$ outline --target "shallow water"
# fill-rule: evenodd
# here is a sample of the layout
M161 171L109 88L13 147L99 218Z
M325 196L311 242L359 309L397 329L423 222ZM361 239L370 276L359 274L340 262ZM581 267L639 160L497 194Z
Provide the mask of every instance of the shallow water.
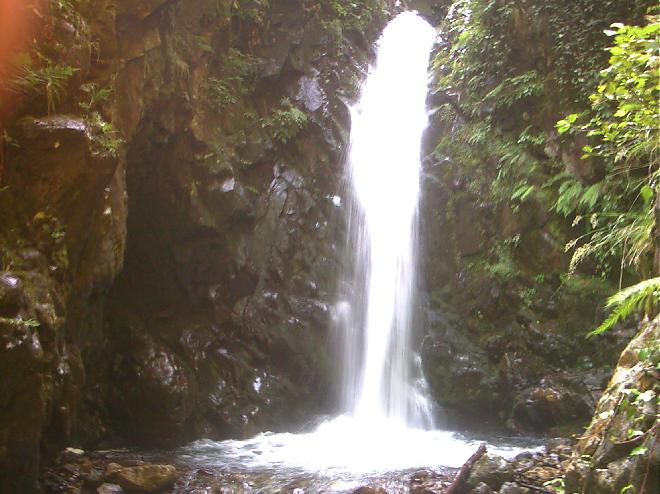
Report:
M476 451L483 438L469 437L447 431L412 429L395 420L363 421L349 417L342 416L322 424L313 432L297 434L287 433L264 433L248 440L213 441L209 440L198 441L174 452L176 462L207 473L221 479L228 492L251 492L346 493L364 485L382 486L392 493L407 492L412 474L420 470L450 473L461 465ZM527 438L506 438L490 436L487 440L489 452L510 459L521 453L540 449L539 441ZM181 490L177 492L207 492L203 490Z

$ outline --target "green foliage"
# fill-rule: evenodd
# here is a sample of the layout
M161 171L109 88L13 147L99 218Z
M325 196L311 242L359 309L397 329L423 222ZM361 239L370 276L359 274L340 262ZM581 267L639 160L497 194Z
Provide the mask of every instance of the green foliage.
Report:
M638 446L631 451L630 456L634 456L645 455L647 452L647 448L643 446Z
M592 102L592 118L584 127L592 135L602 140L602 144L586 150L588 154L603 156L623 165L622 171L628 172L632 168L639 167L650 170L652 179L658 179L660 136L658 124L660 117L658 102L660 94L660 58L658 54L660 47L660 16L650 16L647 26L625 26L621 24L614 24L615 31L606 32L614 37L614 46L610 48L610 66L601 72L601 81L596 92L590 98Z
M230 82L224 79L210 78L209 79L206 86L209 96L209 100L215 109L223 109L238 102L238 98L234 89Z
M226 54L222 57L219 64L222 77L219 78L215 77L210 77L205 86L208 94L209 101L216 110L223 110L237 103L242 96L246 96L252 92L253 86L253 79L256 73L256 69L258 65L258 59L235 48L230 48Z
M251 20L258 24L262 24L266 21L269 9L270 9L270 0L233 0L231 6L232 15L242 19Z
M117 154L125 142L119 131L115 129L112 123L105 120L99 112L93 111L86 118L88 124L92 132L93 140L98 150L103 153Z
M56 111L56 107L60 102L70 79L78 69L65 65L60 65L45 57L43 55L37 54L42 63L38 65L34 65L28 57L19 67L16 76L10 79L8 83L8 89L14 93L26 96L30 96L41 95L45 97L47 107L46 110L49 115Z
M54 8L56 12L57 10L65 12L70 13L74 12L84 6L88 5L90 0L51 0L51 4Z
M545 83L546 75L535 68L523 68L516 61L515 31L519 29L522 14L515 1L460 0L455 1L441 29L448 42L448 48L439 50L433 61L434 71L437 75L436 91L445 95L444 101L454 101L451 107L445 105L437 116L453 130L440 140L435 151L436 156L459 164L471 177L470 190L497 203L511 203L514 208L541 193L543 166L537 147L541 149L545 142L542 130L521 114L540 102L546 96ZM516 123L505 130L501 126L502 119L511 119L519 112Z
M609 49L611 55L608 67L600 72L601 79L596 92L590 96L592 109L580 115L572 114L557 123L557 127L560 133L579 130L588 132L589 136L598 138L600 143L594 147L589 146L584 150L588 156L600 156L624 165L617 171L626 172L635 167L650 168L657 176L659 161L659 134L658 124L660 114L657 103L660 92L660 60L657 54L660 47L660 16L649 16L647 26L628 26L618 23L612 25L615 30L605 31L614 38L614 46ZM587 118L587 123L577 124L578 117ZM640 157L642 162L635 163Z
M518 201L521 203L523 202L534 193L535 189L535 185L529 185L526 183L519 185L514 191L511 196L511 201Z
M35 328L39 327L41 325L39 321L35 319L31 318L27 319L23 319L19 317L14 318L10 318L0 317L0 322L7 324L14 327Z
M368 0L361 2L357 2L350 0L320 0L321 7L325 12L327 16L340 20L344 30L352 30L361 31L368 27L371 22L378 14L382 8L381 4L377 1L373 0Z
M509 239L495 243L484 257L478 257L474 259L468 260L468 268L471 272L480 273L484 276L497 280L501 282L505 282L517 277L521 274L514 260L514 251L520 240L520 236L517 235ZM531 296L533 293L529 292L520 294L526 299L525 295Z
M445 95L444 101L454 102L440 110L439 117L453 132L441 140L435 156L480 171L471 175L473 191L496 202L508 202L515 206L531 198L546 200L557 194L558 182L552 188L546 185L564 166L543 156L547 119L558 105L585 104L596 87L600 69L606 61L605 47L608 38L602 32L610 23L623 17L636 19L649 1L639 0L633 7L625 0L559 0L555 2L504 0L455 0L441 26L445 45L432 61L437 76L436 91ZM573 208L573 199L582 206L593 203L597 189L589 189L587 198L577 197L578 187L564 191L557 208L568 214Z
M512 107L517 103L525 100L529 98L542 95L544 91L544 85L536 70L533 70L519 75L507 78L485 96L484 100L491 103L495 109L507 109Z
M479 203L515 210L529 204L552 212L545 229L553 232L553 238L564 238L572 230L576 238L566 248L575 250L570 267L573 276L563 276L562 297L575 285L577 296L583 296L587 288L572 281L586 279L605 282L575 271L586 258L596 262L583 267L607 280L618 268L630 278L633 268L648 276L654 233L653 202L658 179L652 179L649 154L656 154L657 135L628 134L614 141L619 148L624 141L646 144L635 148L627 167L613 144L613 153L604 153L605 135L592 134L584 153L592 160L584 167L590 171L577 179L571 166L547 125L562 114L572 113L557 124L560 132L584 139L593 128L579 128L593 119L598 104L601 119L629 120L635 106L618 107L617 100L626 97L622 90L606 86L607 77L627 86L627 92L635 94L638 82L628 82L630 71L619 77L614 73L631 65L623 60L612 60L617 68L601 73L608 60L607 45L610 39L603 31L614 21L639 22L651 1L603 0L560 0L549 2L538 0L455 0L440 28L444 42L433 61L436 97L442 104L433 117L445 130L433 154L449 180L456 182ZM487 257L470 262L471 267L505 282L514 279L514 284L529 275L511 248L496 242ZM516 290L526 305L537 295L525 288ZM647 102L656 101L656 105L639 105L657 111L658 94L654 90ZM652 132L657 132L658 117L647 113L640 122L655 120ZM611 290L593 291L593 299L604 298ZM656 68L655 77L641 84L646 91L658 77ZM611 95L598 100L590 94ZM627 123L623 132L636 130ZM591 106L588 115L578 111Z
M309 4L308 9L317 11L322 20L322 25L331 38L336 49L339 50L344 42L344 35L351 32L363 33L375 24L376 19L383 19L384 13L382 7L382 3L377 0L367 0L359 2L351 0L330 0L312 1L308 0L304 3Z
M504 34L508 31L512 2L504 2L500 7L493 2L476 0L462 0L454 3L447 16L446 25L442 29L452 43L450 50L441 50L433 62L434 70L441 75L437 85L442 88L461 87L464 93L463 107L467 107L471 113L477 108L472 108L474 104L479 102L483 96L489 92L489 76L502 82L508 75L506 64L510 51L510 47L507 38ZM486 59L491 66L486 70Z
M112 93L112 87L100 87L94 83L89 83L87 84L83 84L80 89L86 95L86 99L79 102L79 106L84 112L89 113L96 109L110 97Z
M284 144L298 135L308 124L308 118L306 114L292 103L289 98L283 98L280 103L280 107L273 112L270 116L262 121L262 127L267 130L272 138Z
M604 37L603 32L611 23L625 19L636 22L644 15L646 8L654 5L654 1L637 0L633 2L629 0L584 0L577 2L573 0L561 0L550 2L544 2L539 15L547 16L549 27L548 31L552 39L553 65L554 63L553 77L558 88L557 97L567 104L575 104L582 107L586 98L593 92L598 82L598 73L607 61L607 54L603 50Z
M554 492L558 494L565 494L566 490L565 489L565 483L563 478L555 478L544 483L543 486L550 488Z
M469 190L476 195L486 195L491 201L498 203L512 203L514 209L523 202L536 196L540 191L542 164L538 158L529 152L527 144L520 141L520 136L512 136L499 131L492 119L488 117L480 121L465 122L451 133L442 137L434 150L435 156L441 159L448 156L451 162L460 163L462 172L470 175Z
M562 177L565 181L561 184L555 209L566 216L576 215L576 222L580 221L583 215L588 216L591 229L585 235L569 244L569 248L576 247L571 267L575 267L586 257L593 256L601 262L613 257L621 257L623 266L634 265L642 275L649 271L646 260L654 248L651 234L654 227L653 205L660 175L660 109L658 105L660 94L660 59L657 55L660 45L660 24L658 16L649 16L646 26L627 26L617 23L607 34L614 37L614 46L609 49L611 55L608 67L600 72L600 82L595 92L590 96L591 108L580 114L572 114L557 123L557 130L562 134L583 132L593 139L594 145L584 146L585 158L598 157L606 164L606 174L601 181L586 187L568 173Z
M21 323L25 326L32 328L39 327L40 325L39 321L35 319L29 318L31 319L22 320Z
M619 411L624 414L631 423L632 427L628 429L627 434L628 438L633 438L643 436L645 432L636 428L641 425L645 418L643 413L644 403L652 402L657 400L657 396L654 389L649 389L643 392L636 388L629 388L622 390L624 396L619 405ZM646 451L642 446L631 450L630 456L644 455Z
M652 365L655 369L660 370L660 341L655 341L650 343L650 345L639 350L638 357L640 361L648 363Z
M636 313L642 313L653 315L657 313L660 306L660 277L650 279L646 280L620 291L608 299L606 307L612 309L612 313L599 327L588 334L590 336L601 334L609 329L619 322Z
M585 259L590 258L596 260L601 270L607 272L613 260L619 259L622 271L627 266L639 266L641 271L648 263L649 255L654 248L652 233L655 226L654 211L650 208L645 211L604 212L594 213L588 216L588 232L570 241L566 246L567 251L575 249L571 259L570 270L572 274ZM583 216L577 216L573 223L577 224L583 220Z
M520 236L518 235L497 244L494 248L493 251L495 255L496 262L488 266L487 270L493 275L503 280L507 280L516 276L519 274L513 259L513 251L520 241Z

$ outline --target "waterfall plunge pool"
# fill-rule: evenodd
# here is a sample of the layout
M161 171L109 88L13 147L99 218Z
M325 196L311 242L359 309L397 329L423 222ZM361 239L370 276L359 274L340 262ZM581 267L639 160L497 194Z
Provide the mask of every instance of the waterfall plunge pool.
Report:
M492 435L470 437L450 431L413 429L393 419L365 421L346 416L341 416L323 423L311 433L264 433L248 440L230 440L222 441L200 440L176 451L168 458L184 468L205 471L218 478L227 493L349 493L364 485L383 487L389 494L408 493L412 476L421 470L451 474L471 456L482 442L486 442L489 453L511 459L521 453L541 450L541 441L533 438L510 438ZM174 492L188 493L205 493L206 480L191 473L187 489ZM191 487L195 482L201 483L198 491Z

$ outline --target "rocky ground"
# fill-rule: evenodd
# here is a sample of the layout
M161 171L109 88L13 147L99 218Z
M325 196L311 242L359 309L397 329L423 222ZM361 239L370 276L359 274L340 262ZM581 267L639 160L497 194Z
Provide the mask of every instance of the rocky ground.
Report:
M47 493L91 494L151 493L155 492L177 494L205 493L214 494L272 492L254 485L253 481L238 473L194 468L184 464L150 463L142 455L119 451L86 453L81 450L69 449L60 453L56 464L47 470L43 480ZM565 465L571 454L570 440L550 440L544 452L522 454L511 461L486 453L479 457L470 468L464 482L457 486L454 484L457 474L453 472L440 473L432 470L421 470L406 474L394 487L391 479L362 486L351 491L351 494L389 494L409 492L413 494L495 494L556 493L548 484L563 475ZM313 493L317 491L293 485L278 492L294 494ZM166 454L159 459L167 462Z
M640 494L658 494L660 458L657 397L660 386L658 366L660 359L660 317L652 321L644 321L638 334L625 349L606 390L598 402L596 413L590 425L577 441L561 438L548 440L542 452L522 453L510 461L488 453L483 445L458 472L425 470L404 473L354 489L350 494L396 494L400 493L427 494L521 494L544 493L617 494L630 491ZM122 451L86 453L82 450L68 449L58 455L57 462L45 471L42 481L46 491L53 494L119 494L123 492L158 492L176 494L260 493L273 491L257 487L250 476L232 471L230 467L220 470L194 467L194 463L172 462L173 455L143 455ZM318 492L298 482L276 492L301 494Z

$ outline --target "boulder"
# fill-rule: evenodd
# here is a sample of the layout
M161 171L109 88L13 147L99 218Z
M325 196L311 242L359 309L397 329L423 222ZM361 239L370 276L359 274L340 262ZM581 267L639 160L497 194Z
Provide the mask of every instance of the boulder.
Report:
M469 490L469 494L494 494L494 492L490 487L488 484L481 482L470 491Z
M512 482L505 482L502 486L499 492L501 494L527 494L531 492L528 488L522 487Z
M378 487L362 486L353 491L352 490L352 494L387 494L387 492L384 488Z
M581 419L586 422L592 410L588 402L588 394L576 392L566 385L548 380L543 380L539 385L526 389L517 396L513 409L512 416L515 428L526 430L546 430L555 426L569 423Z
M106 480L121 487L123 489L129 492L144 492L148 493L155 492L174 483L177 479L179 475L175 467L171 465L148 464L130 467L123 467L115 463L109 463L106 469Z
M185 434L187 422L192 412L196 396L196 383L181 357L156 338L146 333L136 324L134 338L127 339L125 343L127 349L122 359L117 359L113 393L112 410L116 418L132 436L143 444L163 447L173 445Z
M10 317L15 315L23 299L23 284L20 278L9 272L0 274L0 316Z
M96 494L122 494L125 492L122 487L116 484L104 483L96 489Z
M485 454L475 463L466 483L471 487L475 487L482 483L487 484L491 489L498 490L506 482L513 481L513 468L511 464L503 458L495 455Z
M660 463L660 452L656 446L660 434L656 419L658 410L657 399L659 373L657 369L658 354L655 349L660 338L660 315L652 321L643 321L638 334L623 352L608 387L600 399L591 423L578 442L566 470L566 492L578 491L584 494L617 494L628 485L633 485L634 492L657 493L659 482L658 469L651 466ZM629 433L637 430L635 437L631 438Z
M104 483L104 473L101 469L93 468L88 472L83 474L82 476L85 486L91 490L100 488Z

